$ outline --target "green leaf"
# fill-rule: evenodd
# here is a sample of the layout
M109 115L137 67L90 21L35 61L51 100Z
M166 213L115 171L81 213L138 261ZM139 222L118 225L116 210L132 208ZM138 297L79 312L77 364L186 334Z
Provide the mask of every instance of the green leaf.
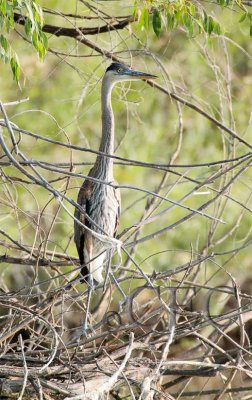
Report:
M204 31L202 18L200 15L199 18L194 21L197 23L198 27L198 31L199 35L202 31Z
M29 3L30 2L25 2L26 9L27 9L29 17L28 15L28 17L30 20L32 25L34 26L35 24L34 14L31 6Z
M188 33L189 37L192 37L194 32L193 23L193 21L190 15L189 14L185 14L184 19L184 25L186 26Z
M37 49L39 56L40 60L42 60L43 59L45 54L45 50L43 45L39 40L37 43Z
M213 32L215 27L215 23L212 17L207 15L205 11L203 11L204 16L203 17L203 25L204 31L210 35L211 35L212 31Z
M20 77L20 67L17 59L13 57L12 57L10 61L10 65L12 70L13 75L13 79L17 81L15 82L18 82Z
M246 11L241 17L239 20L240 23L244 21L247 17L248 15Z
M1 3L1 12L3 16L6 16L7 8L7 0L2 0Z
M224 8L226 5L226 0L217 0L217 3L222 7L220 8Z
M180 10L175 10L174 14L175 16L176 23L179 24L181 20L182 16L182 14Z
M38 23L39 21L40 26L44 25L43 24L43 14L40 6L35 3L37 2L33 1L33 6L35 10L35 18Z
M48 42L47 35L43 32L41 32L41 40L44 47L44 53L46 53L46 51L48 48Z
M132 13L135 21L137 18L137 1L135 0L134 3L133 8L133 12Z
M8 42L6 38L1 34L0 36L0 40L1 46L4 50L5 52L6 53L8 49Z
M175 23L175 19L174 14L168 13L167 14L167 26L168 30L170 30L171 31L174 27Z
M222 33L220 25L217 21L214 21L214 27L213 31L215 34L220 35Z
M193 3L189 3L188 6L188 11L191 16L194 17L196 13L196 8L194 4Z
M138 30L141 30L143 28L147 31L149 28L149 13L147 8L143 7L141 10L140 19L139 17L138 26Z
M203 23L206 24L207 24L208 19L208 15L206 13L204 9L203 11Z
M36 50L38 50L38 38L37 33L35 30L32 35L32 43Z
M31 22L29 18L26 18L24 27L26 35L29 36L31 33L31 26L32 26Z
M211 34L212 33L214 29L214 24L213 19L210 15L208 18L207 28L207 32L210 36Z
M157 37L160 37L162 24L161 19L161 13L157 9L154 11L152 25L153 23L153 29Z

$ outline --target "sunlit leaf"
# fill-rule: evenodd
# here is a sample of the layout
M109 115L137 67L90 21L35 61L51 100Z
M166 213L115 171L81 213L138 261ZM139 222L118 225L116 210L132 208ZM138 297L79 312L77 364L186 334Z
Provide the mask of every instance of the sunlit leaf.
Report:
M149 26L149 12L147 8L143 7L141 10L140 19L139 17L138 26L138 30L141 30L143 28L146 30L148 30Z
M43 44L44 47L44 51L45 53L48 48L48 41L47 37L45 33L41 31L41 40Z
M12 57L10 60L10 64L12 71L13 75L13 79L17 81L15 82L18 82L20 77L20 67L18 62L16 58Z
M7 9L7 0L2 0L1 3L1 12L3 15L4 16L6 15Z
M179 24L181 20L182 15L181 10L175 10L174 14L175 16L176 23Z

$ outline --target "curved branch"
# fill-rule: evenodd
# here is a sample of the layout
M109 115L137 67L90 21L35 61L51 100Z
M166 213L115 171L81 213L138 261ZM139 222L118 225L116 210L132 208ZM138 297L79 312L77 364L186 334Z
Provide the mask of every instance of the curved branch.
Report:
M80 36L80 34L87 35L94 35L108 32L112 30L118 30L123 29L127 26L132 22L134 22L134 16L130 16L118 22L112 22L105 25L99 27L85 28L77 27L79 28L66 28L59 26L46 24L42 27L43 32L52 34L56 36L64 36L69 37L76 38ZM27 18L18 13L14 13L14 21L20 25L24 26Z

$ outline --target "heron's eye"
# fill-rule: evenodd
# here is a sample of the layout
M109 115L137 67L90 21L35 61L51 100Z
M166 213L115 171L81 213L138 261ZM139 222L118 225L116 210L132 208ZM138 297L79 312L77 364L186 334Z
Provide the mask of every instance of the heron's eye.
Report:
M120 66L117 70L118 73L122 72L123 70Z

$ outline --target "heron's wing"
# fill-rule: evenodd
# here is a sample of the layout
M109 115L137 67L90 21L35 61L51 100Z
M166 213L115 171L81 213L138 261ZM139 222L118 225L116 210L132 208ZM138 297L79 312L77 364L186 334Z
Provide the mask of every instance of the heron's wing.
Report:
M83 208L83 212L76 208L75 211L75 218L81 222L84 225L88 226L89 224L88 220L85 219L85 214L89 214L89 203L93 187L92 182L88 180L85 180L79 191L78 196L77 203ZM74 239L78 252L81 266L85 263L84 256L84 250L85 232L85 228L82 226L75 220L74 223Z
M85 278L81 282L86 281L85 277L87 277L89 273L89 268L85 265L89 260L85 260L85 254L90 252L92 256L93 239L91 234L82 226L77 222L77 220L81 222L84 226L90 227L90 223L85 216L90 214L90 201L93 189L94 183L86 179L83 184L79 191L77 202L84 212L81 212L77 207L75 210L74 233L74 239L77 249L81 266L81 275ZM116 218L114 222L114 237L119 224L120 206L120 189L114 189L114 195L117 203ZM92 176L92 169L88 175ZM116 182L112 182L116 185Z

